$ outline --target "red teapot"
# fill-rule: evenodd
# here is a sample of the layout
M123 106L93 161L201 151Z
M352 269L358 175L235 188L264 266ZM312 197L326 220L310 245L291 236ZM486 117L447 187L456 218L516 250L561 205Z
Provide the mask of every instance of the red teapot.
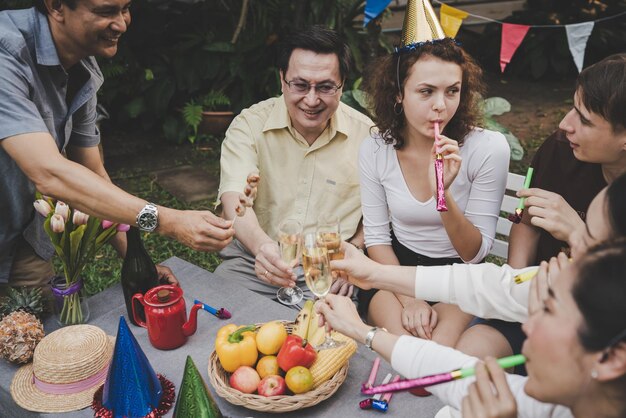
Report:
M187 337L192 335L196 332L197 324L197 311L202 308L202 304L195 304L191 309L189 322L187 319L186 308L182 288L170 285L163 285L152 288L143 295L136 292L131 301L133 316L138 325L148 329L149 340L155 348L163 350L175 349L185 344ZM139 318L135 306L135 300L139 301L144 307L146 320L145 322Z

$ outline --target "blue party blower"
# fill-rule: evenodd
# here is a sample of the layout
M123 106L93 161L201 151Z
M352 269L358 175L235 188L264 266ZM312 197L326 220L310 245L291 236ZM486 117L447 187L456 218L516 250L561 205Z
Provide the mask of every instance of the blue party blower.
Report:
M204 303L196 299L194 299L194 305L198 304L202 305L202 309L203 309L208 312L220 319L229 319L233 316L231 314L227 309L223 308L216 309L207 304Z

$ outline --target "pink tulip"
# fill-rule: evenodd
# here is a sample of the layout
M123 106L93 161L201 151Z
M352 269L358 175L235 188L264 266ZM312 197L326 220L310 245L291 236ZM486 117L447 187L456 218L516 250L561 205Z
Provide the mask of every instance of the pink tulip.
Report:
M103 220L101 224L103 229L107 229L114 225L114 222L107 220Z
M116 228L117 231L120 232L126 232L130 230L130 225L126 224L118 224L118 226Z
M64 232L65 226L65 222L63 218L60 214L54 213L56 214L53 214L50 220L50 226L53 232L58 233L60 233Z
M87 224L89 217L90 216L78 210L74 209L73 215L73 219L72 220L74 225L82 225Z
M52 208L48 202L42 199L38 199L34 202L33 203L34 207L38 213L45 217L49 215L52 210Z
M60 215L63 219L66 222L69 216L69 206L63 202L61 201L57 201L54 213Z

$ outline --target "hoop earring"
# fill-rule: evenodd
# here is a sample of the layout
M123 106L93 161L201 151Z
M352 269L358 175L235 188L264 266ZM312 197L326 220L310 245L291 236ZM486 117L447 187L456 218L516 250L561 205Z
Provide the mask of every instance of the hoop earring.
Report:
M394 113L399 116L400 115L403 113L403 109L402 104L401 102L395 102L393 108ZM398 105L400 105L399 110L398 109Z

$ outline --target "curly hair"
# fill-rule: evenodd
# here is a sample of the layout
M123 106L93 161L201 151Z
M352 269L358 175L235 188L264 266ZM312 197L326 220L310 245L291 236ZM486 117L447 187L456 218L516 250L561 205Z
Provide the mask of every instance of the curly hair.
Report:
M398 95L397 71L399 71L399 78L403 92L411 67L423 56L432 56L447 62L457 63L462 69L462 82L459 106L454 116L446 126L443 133L447 136L458 140L459 145L463 144L464 139L473 127L482 126L482 113L478 101L484 94L486 89L482 76L482 70L469 54L467 53L450 38L446 38L439 41L425 44L408 53L387 55L377 59L369 66L364 79L363 88L369 96L372 104L373 118L382 139L388 144L394 144L394 149L402 149L405 144L403 129L405 125L405 114L396 114L394 108Z

